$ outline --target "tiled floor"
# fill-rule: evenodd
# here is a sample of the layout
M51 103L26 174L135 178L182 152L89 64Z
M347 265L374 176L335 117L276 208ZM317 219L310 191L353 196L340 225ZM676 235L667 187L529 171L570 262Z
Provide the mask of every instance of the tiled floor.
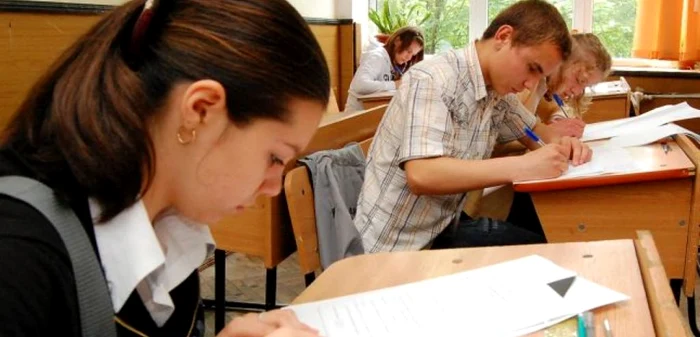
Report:
M234 253L227 256L226 271L226 292L228 301L238 301L264 303L265 293L265 270L262 260L241 254ZM299 270L295 253L277 267L277 303L281 305L288 304L304 289L304 279ZM214 299L214 265L200 272L202 298ZM205 315L207 336L214 336L214 311L207 311ZM241 313L227 312L227 322Z
M262 260L235 253L227 256L227 281L226 285L227 301L242 301L263 303L265 290L265 271ZM289 304L304 288L304 281L299 269L295 254L278 266L277 299L278 304ZM214 280L214 267L212 266L201 272L202 298L213 298L214 292L213 286ZM213 311L206 311L207 336L214 336L214 318ZM681 310L687 319L686 301L681 299ZM229 312L227 316L227 321L242 313ZM700 289L700 279L696 284L696 294ZM700 315L696 315L698 321L700 321ZM700 302L700 295L695 301Z

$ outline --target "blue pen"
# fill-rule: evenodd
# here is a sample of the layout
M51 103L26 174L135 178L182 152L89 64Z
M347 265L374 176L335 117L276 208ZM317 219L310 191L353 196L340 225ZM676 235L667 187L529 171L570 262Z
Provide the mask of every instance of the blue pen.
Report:
M399 74L399 76L402 76L403 74L403 69L399 67L397 66L399 65L394 65L393 67L395 72Z
M544 146L546 145L530 128L526 126L524 130L524 131L529 138L534 141L541 146L545 147Z
M556 94L552 94L552 97L562 112L566 118L570 118L565 109L564 108L564 103L560 96Z

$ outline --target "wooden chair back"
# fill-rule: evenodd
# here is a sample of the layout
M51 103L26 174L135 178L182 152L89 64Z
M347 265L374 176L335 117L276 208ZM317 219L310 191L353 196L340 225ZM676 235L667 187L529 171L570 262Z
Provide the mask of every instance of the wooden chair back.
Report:
M314 196L309 173L306 166L302 165L293 169L286 174L284 181L284 189L292 227L297 248L300 267L302 274L306 274L313 273L321 268L316 227ZM364 141L360 142L360 146L366 156L373 138L369 138Z

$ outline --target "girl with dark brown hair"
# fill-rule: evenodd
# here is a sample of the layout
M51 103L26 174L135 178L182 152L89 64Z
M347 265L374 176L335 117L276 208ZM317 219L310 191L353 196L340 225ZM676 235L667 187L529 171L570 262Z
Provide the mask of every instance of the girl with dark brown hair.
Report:
M274 196L280 192L283 168L309 143L328 101L330 84L327 66L319 46L302 17L284 0L188 0L152 1L134 0L112 10L65 52L33 88L4 133L0 154L0 176L25 176L49 186L60 202L76 214L101 264L113 306L115 327L119 336L202 336L203 329L197 268L214 246L207 224L252 205L258 196ZM82 336L75 284L76 280L66 247L50 222L29 205L3 194L0 199L0 336ZM317 336L315 331L300 323L291 312L280 310L234 318L218 336Z
M413 65L423 60L424 36L418 28L408 26L399 29L389 37L383 48L379 48L367 52L362 55L359 66L350 85L345 111L349 112L363 110L362 104L356 97L381 91L395 90L399 85L403 74Z

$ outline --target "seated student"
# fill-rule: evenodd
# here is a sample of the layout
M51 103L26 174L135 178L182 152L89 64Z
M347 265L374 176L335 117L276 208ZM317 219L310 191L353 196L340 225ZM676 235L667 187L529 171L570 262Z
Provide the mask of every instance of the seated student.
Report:
M345 112L351 112L364 110L362 103L358 100L357 96L383 91L394 90L399 86L403 74L412 66L423 59L424 37L417 27L403 27L394 32L388 39L383 48L378 48L367 52L362 55L359 66L351 82L345 107Z
M102 265L113 309L114 328L118 336L204 336L198 268L214 245L207 225L251 205L258 195L274 196L280 192L283 167L310 141L328 102L330 84L327 65L318 43L302 17L286 0L152 1L134 0L107 12L98 23L64 53L28 95L4 134L0 154L0 176L19 175L42 181L76 215ZM75 283L76 279L66 247L51 223L32 207L2 194L0 210L0 336L81 336L81 322ZM224 337L313 337L319 333L298 321L291 311L277 310L234 318L218 335Z
M542 78L553 73L571 51L571 40L565 22L555 7L543 0L528 0L515 3L500 13L488 27L481 38L464 48L435 56L413 67L405 76L378 129L368 154L366 171L354 224L362 236L365 252L371 252L424 249L430 246L437 248L500 245L544 242L544 237L506 223L491 221L460 220L466 192L521 180L557 177L568 168L569 158L575 166L590 160L590 149L575 138L559 136L547 126L536 122L534 115L525 109L514 94L527 87L533 89ZM519 140L533 151L521 156L489 159L494 143ZM525 127L530 127L547 144L541 147L524 134Z
M591 101L590 97L584 95L586 87L591 86L604 80L610 72L612 62L611 57L599 39L593 33L574 33L572 37L572 54L561 66L557 71L546 79L541 80L535 90L531 91L527 89L518 94L520 100L529 110L536 113L542 121L548 124L563 136L581 137L585 124L581 119ZM563 113L551 95L556 94L567 104L565 108L567 115Z

